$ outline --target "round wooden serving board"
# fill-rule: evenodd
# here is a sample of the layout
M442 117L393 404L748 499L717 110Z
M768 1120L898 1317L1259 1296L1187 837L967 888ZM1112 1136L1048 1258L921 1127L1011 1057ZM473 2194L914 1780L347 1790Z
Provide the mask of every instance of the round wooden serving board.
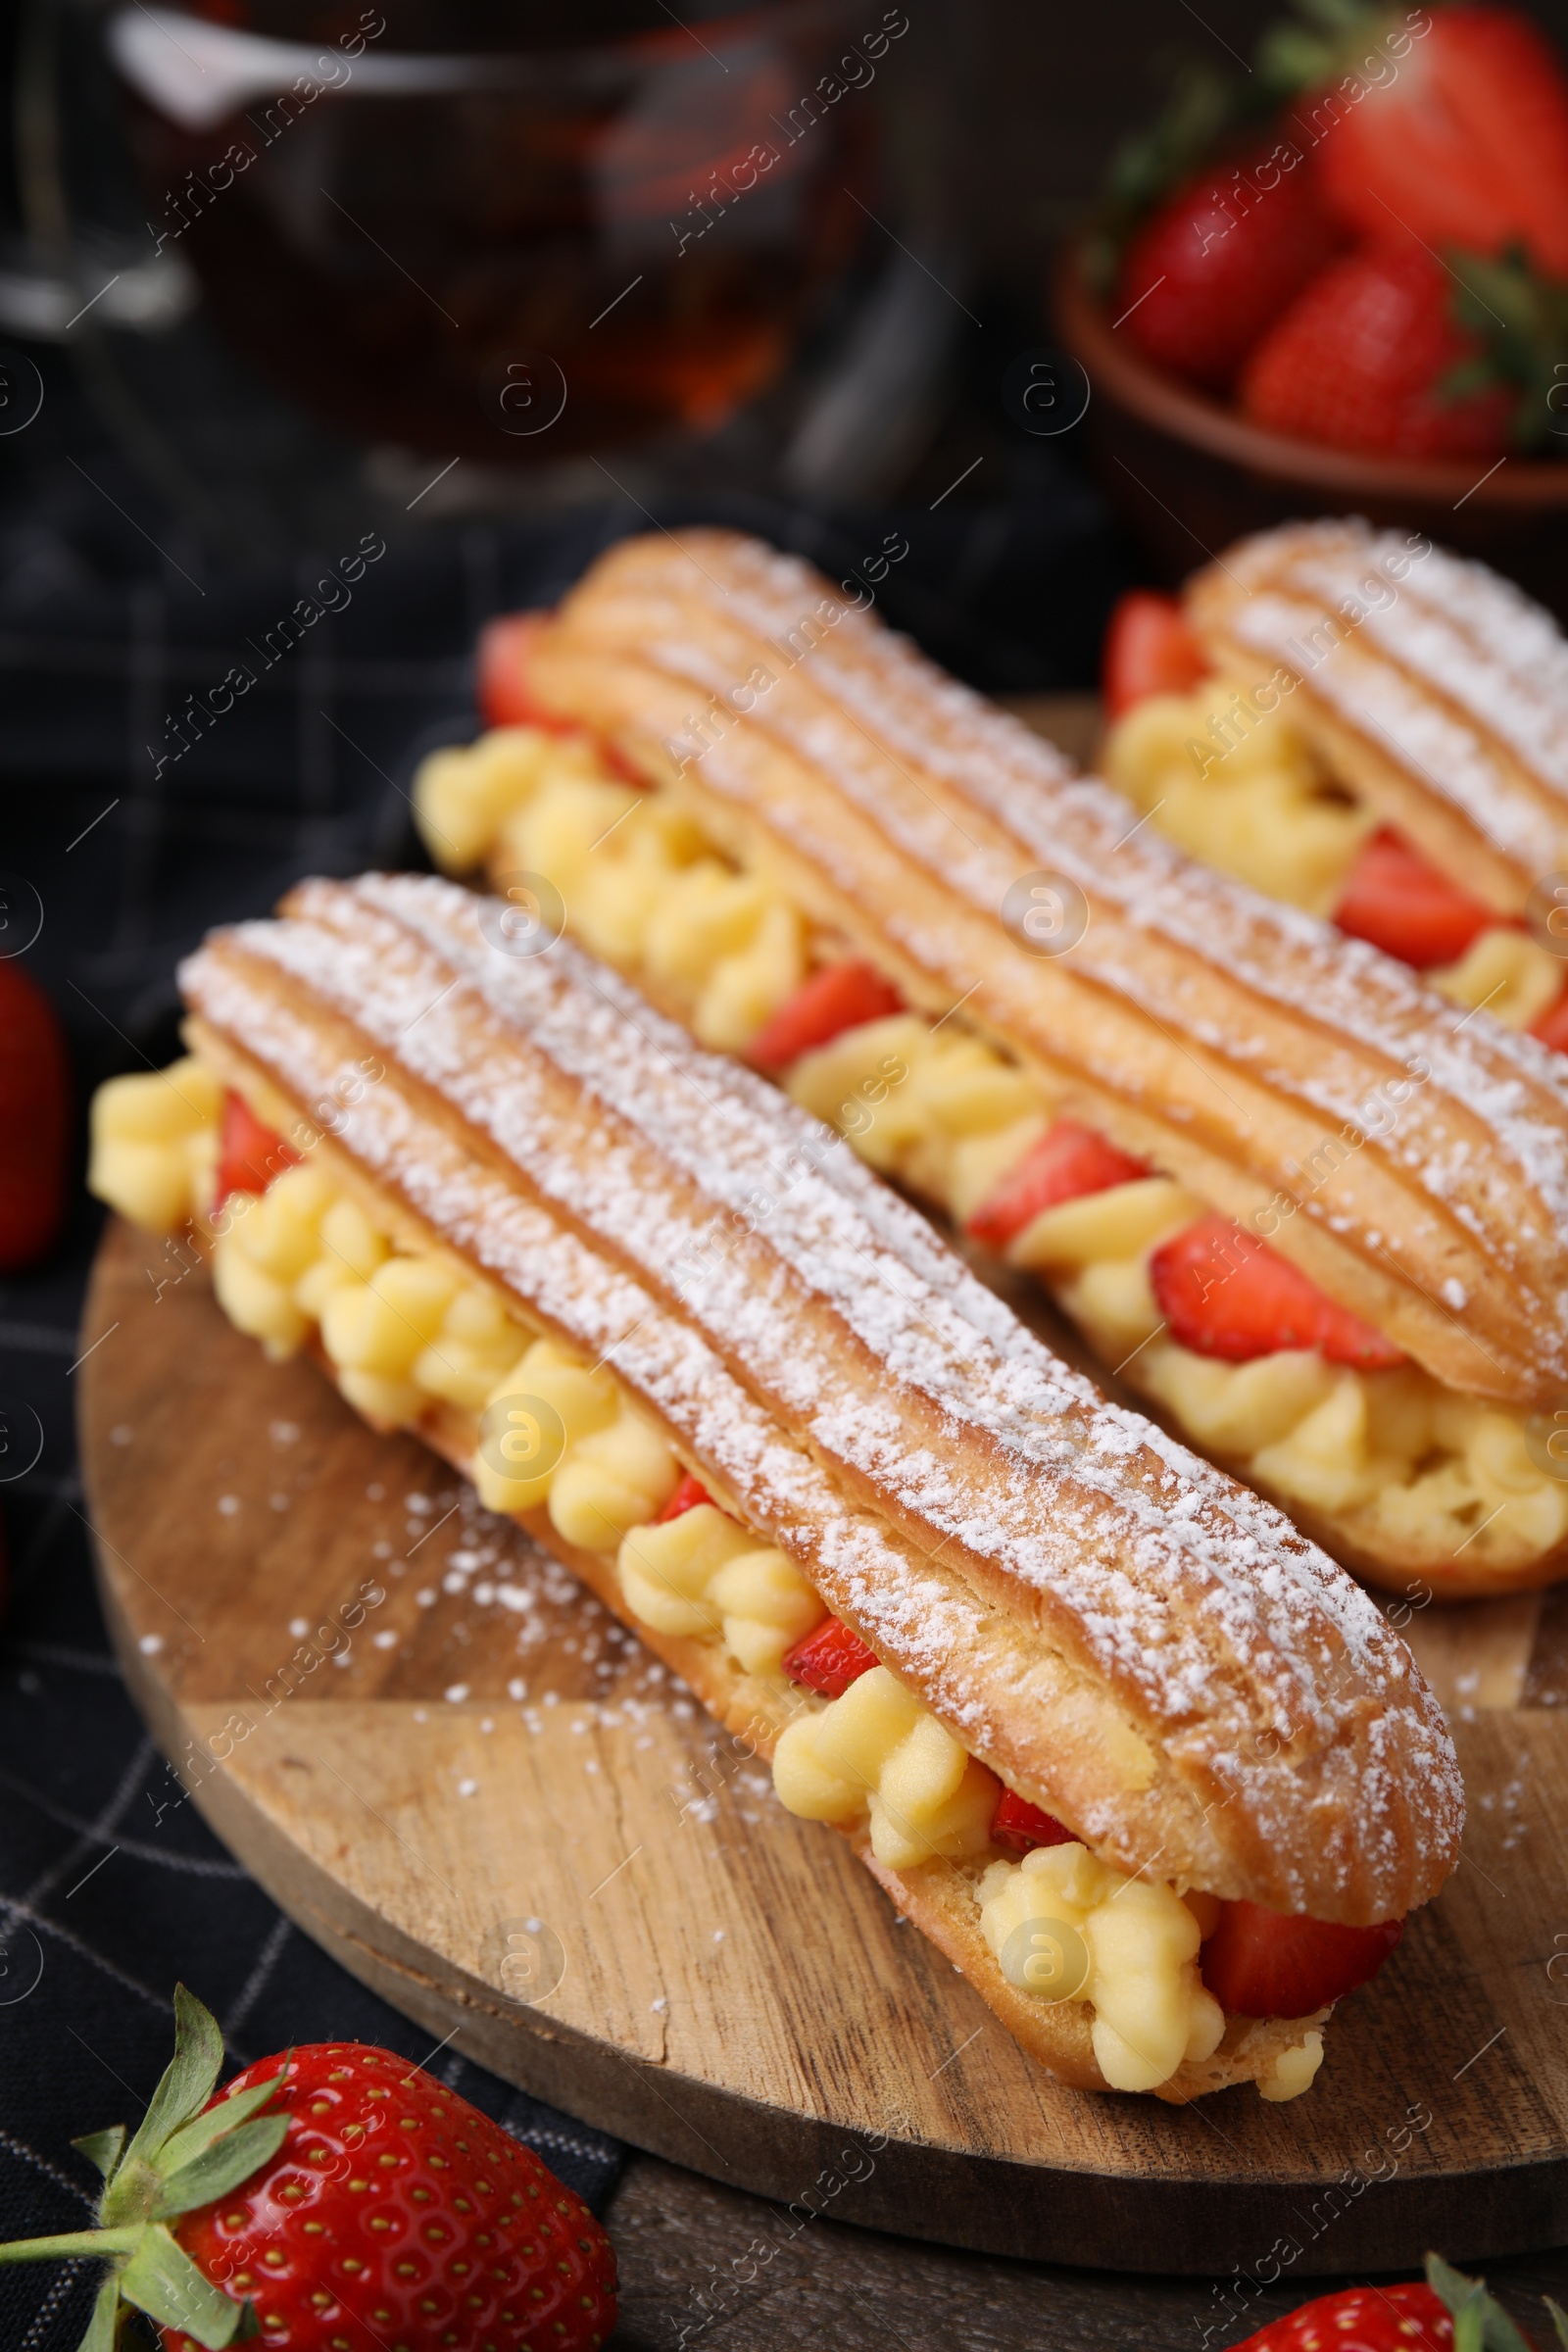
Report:
M1187 2107L1057 2089L1027 2060L965 1983L891 1907L837 1836L783 1813L760 1765L729 1742L596 1602L415 1441L375 1437L306 1361L274 1366L225 1323L190 1254L114 1225L101 1251L82 1334L82 1437L107 1613L133 1690L191 1796L225 1841L303 1929L394 2004L506 2078L657 2153L797 2209L992 2252L1140 2270L1277 2276L1412 2265L1431 2244L1459 2259L1548 2246L1568 2237L1568 1623L1551 1602L1417 1614L1410 1629L1442 1677L1476 1702L1455 1711L1472 1808L1463 1865L1375 1984L1341 2008L1315 2090L1283 2107L1241 2089Z

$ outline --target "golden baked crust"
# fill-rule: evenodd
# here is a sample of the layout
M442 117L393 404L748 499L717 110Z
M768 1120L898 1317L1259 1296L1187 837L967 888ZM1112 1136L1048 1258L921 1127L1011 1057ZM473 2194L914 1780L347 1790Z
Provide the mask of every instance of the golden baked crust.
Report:
M1436 549L1418 535L1377 530L1352 518L1293 524L1244 541L1193 579L1185 593L1189 618L1218 666L1248 689L1279 674L1296 723L1333 770L1466 890L1503 914L1517 914L1537 881L1568 866L1568 643L1549 614L1487 567Z
M1037 1802L1061 1805L1110 1858L1291 1908L1360 1921L1398 1913L1436 1889L1455 1856L1462 1801L1443 1719L1401 1646L1354 1588L1267 1507L1066 1374L906 1209L770 1089L692 1047L609 973L566 946L520 964L488 946L477 901L443 884L370 877L357 885L306 884L288 903L288 920L218 934L183 970L194 1043L265 1116L295 1127L346 1065L386 1071L316 1145L333 1177L407 1246L451 1252L507 1290L533 1325L605 1356L720 1500L799 1559L820 1591L978 1756L991 1755ZM973 1865L886 1871L855 1845L896 1901L963 1970L1031 2053L1067 2083L1102 2088L1086 2006L1036 2002L1012 1988L983 1940ZM628 1612L609 1561L574 1549L539 1511L522 1519L688 1681L713 1714L767 1752L790 1702L777 1686L741 1674L713 1644L657 1636ZM1183 2065L1157 2091L1177 2102L1237 2081L1265 2081L1314 2020L1234 2021L1212 2057ZM1134 1791L1107 1761L1106 1733L1136 1727L1154 1751L1152 1786ZM682 1300L684 1252L720 1220L734 1239L715 1271ZM434 1405L422 1433L461 1469L471 1461L472 1423ZM749 1233L733 1217L764 1169L779 1195Z
M309 1113L343 1068L371 1057L386 1070L317 1147L337 1173L374 1193L378 1218L417 1248L438 1244L507 1290L528 1321L612 1368L720 1501L786 1554L967 1747L1027 1795L1072 1822L1109 1861L1290 1911L1363 1923L1400 1914L1436 1891L1455 1859L1462 1802L1446 1727L1406 1652L1363 1594L1275 1510L1066 1370L845 1147L757 1078L697 1049L618 979L566 943L520 960L490 947L485 901L431 879L377 877L301 886L282 920L218 933L182 971L199 1048L268 1113ZM665 1651L722 1717L759 1704L684 1644ZM1149 1744L1153 1766L1141 1789L1109 1756L1131 1728Z
M1392 960L1185 858L1021 726L941 673L800 563L731 534L706 531L624 542L601 559L530 649L530 684L544 707L591 726L696 809L707 832L779 877L813 916L847 936L920 1007L942 1018L955 1011L1019 1060L1045 1071L1054 1100L1233 1217L1249 1219L1330 1295L1373 1321L1448 1387L1521 1406L1556 1400L1568 1382L1568 1294L1559 1278L1568 1215L1568 1076L1543 1047L1458 1015ZM1066 954L1027 953L1004 916L1004 900L1021 878L1047 871L1081 893L1088 927Z

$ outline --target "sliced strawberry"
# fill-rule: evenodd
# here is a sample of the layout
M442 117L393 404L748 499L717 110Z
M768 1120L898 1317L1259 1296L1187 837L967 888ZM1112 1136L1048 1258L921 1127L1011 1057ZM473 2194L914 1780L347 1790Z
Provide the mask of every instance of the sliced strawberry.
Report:
M1434 866L1396 831L1383 826L1364 843L1332 916L1340 928L1421 969L1450 963L1461 957L1477 936L1498 918Z
M1568 1053L1568 987L1553 1004L1532 1024L1532 1034L1557 1052Z
M476 656L476 698L485 720L492 726L526 725L559 735L582 737L590 733L576 720L554 713L539 703L531 690L529 668L533 645L556 616L548 609L502 615L486 624L480 635ZM622 780L642 788L648 781L612 743L594 738L596 754L607 768Z
M786 1653L782 1664L788 1677L829 1698L838 1698L860 1676L880 1664L875 1652L846 1624L831 1616Z
M1286 311L1252 352L1239 383L1242 407L1254 421L1293 437L1366 454L1418 458L1494 459L1506 453L1519 407L1518 392L1496 383L1450 398L1446 382L1460 364L1482 358L1482 340L1456 319L1462 288L1444 265L1419 245L1407 240L1396 246L1369 248L1329 264Z
M1119 1151L1097 1133L1070 1119L1057 1119L968 1221L970 1236L991 1249L1004 1250L1042 1210L1150 1175L1149 1165Z
M905 1009L898 992L870 965L856 960L827 965L809 978L773 1014L752 1042L748 1056L760 1069L782 1070L807 1052L825 1045L844 1032Z
M1175 193L1137 233L1127 252L1112 310L1127 340L1157 365L1217 390L1228 386L1250 347L1346 239L1344 228L1323 202L1312 164L1298 159L1287 169L1284 160L1292 151L1269 139L1266 144L1206 168Z
M242 1098L231 1089L224 1097L215 1206L220 1209L233 1194L263 1195L284 1168L298 1163L300 1155L256 1117Z
M1004 1788L993 1818L991 1833L993 1841L1022 1852L1074 1841L1074 1834L1054 1817Z
M1112 720L1152 694L1185 692L1210 671L1208 659L1193 634L1177 599L1152 591L1135 589L1124 594L1113 609L1107 628L1102 659L1102 694Z
M1405 1360L1402 1352L1379 1331L1329 1298L1301 1272L1257 1238L1215 1212L1189 1225L1153 1251L1150 1263L1150 1279L1160 1314L1177 1344L1205 1355L1239 1363L1289 1348L1315 1348L1331 1361L1365 1370L1395 1367Z
M532 698L527 667L532 644L553 616L547 610L503 614L487 623L479 636L476 660L477 698L482 714L490 725L533 725L556 731L575 731L570 722L564 722L542 710Z
M1507 7L1456 5L1433 12L1395 74L1362 85L1353 104L1315 92L1294 109L1298 123L1324 125L1315 155L1326 200L1350 227L1367 236L1385 240L1401 229L1439 250L1453 244L1495 256L1521 240L1544 270L1568 277L1568 83L1555 46L1524 12Z
M1225 1901L1217 1927L1202 1945L1200 1967L1204 1984L1228 2013L1248 2017L1300 2018L1342 1997L1373 1977L1401 1938L1405 1922L1397 1920L1362 1928L1281 1914L1245 1899Z
M654 1524L664 1524L679 1518L692 1509L711 1502L712 1498L704 1485L694 1474L686 1473L671 1496L657 1516Z

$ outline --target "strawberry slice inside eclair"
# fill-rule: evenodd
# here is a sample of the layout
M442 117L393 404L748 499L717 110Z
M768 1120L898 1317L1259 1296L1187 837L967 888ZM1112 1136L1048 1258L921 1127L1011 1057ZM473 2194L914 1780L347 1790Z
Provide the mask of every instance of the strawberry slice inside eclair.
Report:
M1405 1923L1398 1920L1361 1928L1276 1913L1244 1898L1223 1902L1218 1921L1201 1947L1201 1971L1205 1984L1230 2014L1298 2016L1341 1997L1371 1980L1400 1940Z
M899 992L869 965L858 961L830 963L811 976L767 1021L751 1043L747 1055L760 1070L780 1071L807 1052L827 1044L850 1029L904 1009Z
M1315 1348L1330 1361L1365 1369L1390 1368L1405 1361L1402 1351L1372 1326L1329 1298L1268 1245L1216 1213L1197 1221L1159 1248L1150 1262L1155 1299L1174 1340L1199 1353L1238 1363L1289 1348ZM1054 1121L1022 1162L968 1221L971 1237L1002 1250L1044 1210L1150 1175L1150 1169L1074 1120Z
M1209 672L1208 657L1188 625L1177 599L1156 592L1138 590L1126 592L1113 610L1106 636L1102 663L1102 696L1113 720L1153 693L1184 693Z
M298 1164L299 1154L255 1116L238 1093L229 1090L224 1100L216 1181L215 1208L221 1209L234 1195L265 1195L274 1177L286 1167Z
M1200 1972L1205 1984L1229 2015L1297 2017L1308 2015L1369 1981L1401 1939L1402 1920L1361 1929L1278 1913L1247 1900L1214 1901L1213 1922L1201 1947ZM831 1616L785 1655L784 1670L795 1683L834 1699L879 1663L876 1654L850 1626ZM992 1841L1020 1854L1073 1841L1074 1832L1040 1807L1004 1788L991 1821ZM680 1494L665 1509L672 1516ZM696 1480L699 1499L708 1499Z
M1391 827L1381 827L1363 844L1333 911L1333 920L1349 935L1360 938L1421 970L1458 961L1480 934L1495 922L1496 916L1435 867Z
M1155 1298L1173 1339L1196 1353L1239 1363L1290 1348L1316 1349L1330 1362L1366 1370L1394 1368L1406 1360L1402 1350L1363 1319L1326 1296L1310 1279L1262 1241L1216 1213L1197 1221L1155 1250L1150 1268ZM1043 1211L1149 1176L1152 1168L1076 1120L1061 1117L1053 1123L966 1223L971 1239L1002 1251ZM780 1006L754 1041L748 1057L773 1073L848 1031L901 1009L898 993L870 965L850 961L824 966Z
M529 653L532 641L552 618L548 611L507 613L490 621L481 632L476 659L475 692L484 719L492 726L534 725L550 732L576 732L574 726L546 710L534 699L529 680Z
M581 738L583 731L576 721L552 713L537 701L530 685L529 660L532 643L554 618L549 609L503 614L486 624L480 635L475 662L475 696L486 724L495 727L534 727L554 736ZM601 738L596 741L597 754L617 778L640 787L644 780L612 744Z
M1305 1275L1257 1238L1216 1213L1200 1220L1158 1248L1151 1259L1151 1279L1156 1302L1175 1341L1196 1352L1239 1363L1287 1348L1314 1348L1330 1361L1365 1370L1393 1368L1405 1360L1402 1350L1372 1326L1322 1293Z
M1044 1210L1150 1174L1149 1165L1122 1152L1097 1133L1065 1117L1054 1121L1022 1160L971 1217L966 1229L974 1240L1002 1250Z
M683 1516L692 1509L710 1502L712 1498L700 1479L687 1472L658 1516L654 1524L667 1524Z

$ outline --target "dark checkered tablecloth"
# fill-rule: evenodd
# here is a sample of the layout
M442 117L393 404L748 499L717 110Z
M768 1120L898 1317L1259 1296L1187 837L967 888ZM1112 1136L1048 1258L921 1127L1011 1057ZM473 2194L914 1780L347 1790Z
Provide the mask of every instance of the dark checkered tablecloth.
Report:
M25 960L59 1006L70 1035L79 1106L104 1075L164 1061L176 1050L174 963L210 924L265 910L296 876L416 860L407 794L416 745L471 716L469 652L475 629L493 611L552 601L609 539L648 525L635 501L528 527L477 527L389 548L355 583L351 600L266 666L269 635L354 544L236 585L207 578L195 554L165 535L152 551L134 490L98 462L71 489L72 511L0 528L0 864L17 909L40 903L43 928ZM90 2220L93 2175L68 2144L75 2132L138 2115L170 2051L174 1982L185 1980L219 2015L235 2065L295 2040L355 2035L423 2059L428 2038L354 1982L290 1924L219 1845L189 1803L171 1804L172 1781L121 1685L96 1606L72 1421L75 1332L98 1214L79 1193L65 1243L43 1269L0 1286L0 1396L32 1406L43 1426L41 1458L0 1489L11 1587L0 1658L0 2237L80 2228ZM749 504L659 518L733 520L843 571L900 530L910 553L888 583L884 609L960 673L995 689L1085 685L1115 578L1115 554L1095 501L1066 479L1049 499L836 521ZM606 2201L622 2159L619 2146L445 2052L434 2071L523 2138L596 2205ZM7 2352L69 2352L85 2325L88 2279L75 2270L0 2272L0 2346ZM174 760L167 723L244 660L258 683Z

